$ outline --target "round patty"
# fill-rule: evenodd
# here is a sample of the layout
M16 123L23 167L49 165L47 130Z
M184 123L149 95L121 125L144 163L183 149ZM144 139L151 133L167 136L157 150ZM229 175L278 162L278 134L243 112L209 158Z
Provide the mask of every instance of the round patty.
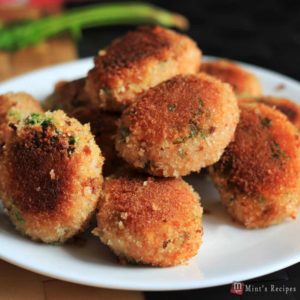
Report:
M222 60L215 60L203 63L201 66L201 71L213 76L231 85L237 97L259 97L262 93L262 88L260 83L257 77L237 64L228 60Z
M196 73L200 67L201 59L201 52L198 48L195 42L186 36L158 26L143 26L134 31L128 33L122 37L115 39L106 49L99 52L94 61L95 65L88 73L86 84L86 90L93 102L103 109L111 111L121 111L129 104L135 101L136 95L149 88L178 74L191 73Z
M124 173L117 176L107 178L104 183L103 197L99 203L99 211L97 216L98 227L92 232L100 237L101 241L109 247L119 257L125 261L163 267L180 264L197 254L202 238L202 209L199 201L199 197L188 184L181 179L154 178L132 173Z
M4 188L3 202L11 221L19 231L35 240L39 240L48 243L63 242L83 229L95 209L101 191L103 158L99 149L95 142L88 125L84 126L74 119L69 118L61 110L52 113L48 112L44 114L32 114L15 126L13 131L5 147L4 158L1 162L2 169L1 178Z
M230 86L208 75L202 73L195 75L179 75L152 88L139 96L137 101L125 110L122 115L116 139L116 147L122 157L131 165L156 176L175 177L186 175L216 162L222 154L224 149L232 139L239 117L239 111L236 98Z
M300 154L298 130L294 127L282 113L261 103L253 102L240 102L241 114L240 121L236 130L235 139L226 149L219 162L211 168L212 177L220 193L222 201L233 218L240 223L249 228L255 228L264 227L281 222L288 217L296 218L300 195Z

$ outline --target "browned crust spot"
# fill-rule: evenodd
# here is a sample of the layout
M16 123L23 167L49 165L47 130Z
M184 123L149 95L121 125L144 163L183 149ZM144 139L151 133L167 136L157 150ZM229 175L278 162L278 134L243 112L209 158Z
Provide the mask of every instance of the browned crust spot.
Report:
M109 223L114 224L122 221L126 227L136 232L152 231L153 226L169 222L178 221L173 223L175 228L181 224L181 218L191 214L190 210L193 205L198 205L196 194L192 193L188 185L180 179L160 178L154 178L136 174L132 176L130 175L125 176L111 177L106 180L104 184L104 202L100 201L100 214L101 212L101 207L105 206L105 213Z
M161 139L167 137L170 142L175 142L178 137L185 137L189 135L191 131L191 127L195 125L200 128L205 127L205 122L209 117L210 111L217 105L224 90L224 84L214 78L203 73L196 75L178 75L150 89L139 96L135 104L131 106L123 112L120 130L122 130L122 126L128 126L130 131L135 135L135 132L142 133L142 139L147 143L152 143L161 142ZM216 128L208 129L208 131L214 131Z
M117 133L117 123L120 117L120 115L116 113L106 112L100 110L100 109L90 106L84 106L79 109L74 110L71 115L78 120L83 124L90 123L91 131L95 138L96 143L101 149L101 151L105 159L103 171L103 175L109 175L117 168L124 163L122 159L118 157L117 153L115 149L115 137Z
M68 200L68 192L71 186L70 181L74 171L68 155L68 145L58 139L54 139L50 130L42 131L28 131L24 135L21 140L16 140L9 144L7 152L7 160L11 181L9 185L10 194L12 198L12 202L22 211L32 213L39 213L41 212L51 214L56 212L63 202L65 207Z
M55 89L53 94L49 96L45 103L45 107L50 110L54 110L61 109L70 116L75 117L73 116L77 109L88 105L89 103L88 97L85 92L84 88L85 84L85 78L82 78L71 81L61 81L56 84Z
M214 165L214 169L221 176L227 177L227 184L230 189L250 195L273 195L280 192L282 186L288 187L294 186L299 174L299 138L295 129L281 113L263 104L247 103L240 103L241 112L240 121L236 130L235 139L226 149L222 157L218 163Z
M104 50L104 55L99 54L94 58L95 67L88 72L88 80L89 84L85 87L91 86L93 91L91 95L96 91L96 95L101 90L111 98L110 94L117 85L118 80L123 80L128 81L128 77L132 83L137 83L141 82L142 78L140 78L141 69L145 68L149 61L157 60L162 62L168 60L174 53L170 50L181 37L181 35L158 26L143 26L134 31L128 33L112 42L111 45Z
M266 97L262 97L257 99L257 101L260 101L269 106L273 107L277 109L287 116L288 119L299 129L300 129L300 107L295 103L293 101L286 98L268 96Z
M293 122L298 116L298 110L294 109L296 108L288 105L280 104L276 106L276 109L280 110L283 113L287 116L289 120Z
M241 67L237 64L228 60L215 60L217 61L212 61L201 64L201 71L211 75L231 85L235 93L240 94L249 94L249 96L257 96L261 94L261 90L260 85L257 78L252 74Z
M108 72L116 71L123 68L129 68L149 57L153 57L162 58L162 51L165 51L169 49L171 45L169 38L166 38L166 30L158 26L144 26L139 28L135 31L129 32L124 36L113 41L113 43L106 49L106 53L103 57L98 55L95 59L95 65L104 72Z

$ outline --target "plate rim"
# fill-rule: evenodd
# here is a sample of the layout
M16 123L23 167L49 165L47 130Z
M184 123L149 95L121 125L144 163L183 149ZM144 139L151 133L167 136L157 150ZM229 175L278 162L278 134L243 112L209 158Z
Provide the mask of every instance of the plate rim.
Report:
M87 286L101 288L121 290L138 291L144 292L151 291L169 291L190 290L208 288L216 287L224 285L228 285L234 282L241 282L270 274L293 265L300 261L300 253L299 255L289 259L289 260L286 264L287 259L283 262L269 266L259 272L254 273L253 271L246 271L242 273L237 278L232 275L229 275L223 279L220 279L215 281L211 280L207 281L204 279L196 280L192 280L187 285L186 281L183 286L178 285L176 286L168 286L164 284L157 286L158 285L153 286L146 284L137 284L134 288L133 285L128 285L120 283L107 283L107 282L99 284L78 279L74 278L67 277L60 275L54 274L50 272L42 271L38 268L29 266L18 262L13 259L5 258L0 254L0 259L13 265L25 270L33 272L37 274L71 283Z
M244 281L268 274L290 266L300 261L300 253L292 256L289 256L283 260L273 262L265 267L261 267L258 271L248 270L239 273L238 276L228 275L215 280L211 279L208 280L204 278L196 280L194 279L189 282L184 281L183 285L171 286L171 283L155 285L147 282L134 284L128 284L125 282L117 282L102 280L102 283L89 282L88 280L71 277L67 277L63 275L57 274L57 272L45 271L35 266L28 265L19 261L15 258L8 257L0 253L0 259L23 269L28 270L41 275L54 278L68 282L89 286L122 290L149 291L169 291L195 289L214 287L231 283L234 281ZM87 64L91 62L93 57L88 57L69 62L53 65L29 72L1 82L0 86L8 84L12 84L16 81L22 80L24 77L33 76L37 76L42 72L53 71L76 64ZM298 86L300 90L300 82L288 76L275 71L251 64L232 59L229 59L247 68L254 68L259 71L267 73L280 78ZM204 61L215 59L220 59L220 57L206 55L202 57Z

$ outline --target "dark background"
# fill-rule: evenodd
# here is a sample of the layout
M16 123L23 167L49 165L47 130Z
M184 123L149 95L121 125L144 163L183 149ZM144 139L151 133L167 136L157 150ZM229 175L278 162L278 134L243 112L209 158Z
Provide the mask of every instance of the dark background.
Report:
M187 34L197 41L204 54L230 58L250 63L274 70L300 80L300 1L294 0L261 0L257 1L229 0L172 0L168 1L147 1L187 16L191 25ZM194 291L146 293L146 298L149 300L170 299L267 299L300 299L300 263L289 268L251 281L254 286L275 284L277 286L296 286L298 292L289 294L279 293L246 293L242 296L231 295L229 291L230 285ZM83 31L83 37L79 43L79 49L80 57L94 56L98 50L106 45L114 38L133 28L129 26L116 26L99 29L91 29ZM92 3L105 1L85 1ZM211 266L216 269L219 266Z
M281 72L294 78L300 80L300 0L294 0L219 0L163 0L159 1L147 1L184 15L189 18L191 26L187 34L197 41L200 48L206 54L230 58L258 65ZM114 38L132 28L128 26L117 26L98 29L84 30L83 38L79 44L80 57L93 56L102 47L106 45ZM85 1L85 3L106 2L116 2L114 1Z

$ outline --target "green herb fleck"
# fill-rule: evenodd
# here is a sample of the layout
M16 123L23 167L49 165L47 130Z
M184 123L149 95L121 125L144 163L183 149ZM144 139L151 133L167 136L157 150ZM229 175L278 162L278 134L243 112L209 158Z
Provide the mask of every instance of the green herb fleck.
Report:
M52 119L44 116L44 115L37 113L31 113L25 120L25 125L39 125L39 124L44 127L45 127L49 126L52 122Z
M173 144L179 144L183 143L186 139L187 138L181 137L176 139L173 141Z
M15 216L18 222L23 223L24 223L24 220L20 212L19 211L15 211Z
M71 136L68 137L68 140L69 146L67 150L68 155L69 157L74 153L75 149L75 145L78 140L78 137L75 137L71 135Z
M25 120L25 124L28 125L34 125L38 124L42 122L42 115L38 113L33 113L29 115Z
M121 126L119 130L121 137L122 141L125 142L126 142L126 138L130 135L130 129L128 127L122 126L122 128Z
M182 159L185 155L185 151L184 150L180 148L178 151L178 154Z
M191 122L190 125L190 133L188 137L189 138L193 138L197 136L199 133L202 139L206 139L208 136L208 132L204 129L199 128L194 122Z
M174 140L173 143L174 144L180 144L186 141L187 139L191 139L195 137L196 137L199 133L202 139L206 139L209 133L205 130L204 129L200 129L196 123L192 121L191 121L189 125L190 129L189 135L185 137L181 137Z
M265 127L269 128L271 126L272 122L272 120L268 118L265 118L261 119L261 124L264 128Z
M48 118L44 119L41 123L41 125L44 129L45 128L51 125L52 123L52 119Z
M188 138L193 138L198 135L199 131L200 131L198 125L193 122L191 122L190 125L190 132Z
M68 143L69 141L69 145L75 145L76 141L75 137L73 136L69 136Z
M195 110L195 115L198 115L202 113L203 111L203 100L199 97L197 98L198 102L198 107L196 111Z
M8 116L15 119L16 120L21 120L22 118L21 112L19 110L12 108L8 111Z
M200 135L202 139L206 139L208 136L208 132L206 130L202 129L198 132L200 132Z
M258 202L262 204L266 202L266 198L264 196L260 195L257 199Z
M11 209L13 215L18 222L22 224L25 222L24 217L23 219L22 215L18 209L14 204L12 204Z
M176 107L176 104L170 103L170 105L169 103L167 107L169 112L171 112L175 111Z
M280 157L286 158L286 153L282 150L281 149L279 144L275 142L273 142L271 146L271 150L273 159L280 159Z

